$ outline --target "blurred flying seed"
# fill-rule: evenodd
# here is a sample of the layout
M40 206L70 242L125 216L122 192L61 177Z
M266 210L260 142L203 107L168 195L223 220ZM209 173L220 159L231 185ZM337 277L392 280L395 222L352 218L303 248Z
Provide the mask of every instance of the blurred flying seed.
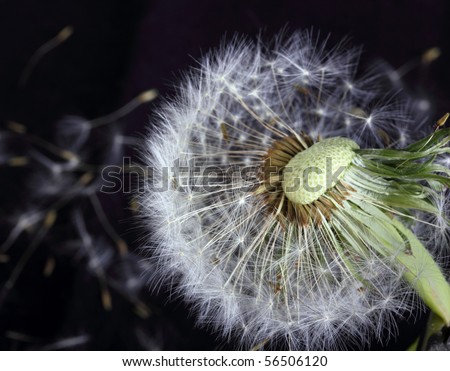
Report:
M118 250L121 256L125 256L128 252L128 246L126 242L122 239L120 238L114 242L117 244Z
M44 220L43 226L47 229L51 228L55 222L56 218L57 218L57 214L56 210L49 210Z
M102 284L101 291L101 299L103 307L108 312L112 310L112 300L111 295L109 289L104 285L106 284Z
M10 121L5 125L7 126L9 130L18 134L24 134L28 131L27 130L26 126L20 123L14 121Z
M421 60L422 64L427 65L428 65L433 62L440 57L441 53L441 49L438 47L432 47L424 52L421 57Z
M150 308L143 303L139 301L135 306L134 310L137 315L142 318L147 318L151 315L151 311Z
M55 267L56 262L54 258L53 257L49 257L46 262L45 266L44 267L43 273L45 277L49 277L53 274Z
M33 70L37 64L42 58L46 54L56 47L64 42L72 35L74 31L73 27L69 25L63 28L56 36L45 43L38 48L32 56L23 71L21 76L19 80L19 86L24 86L27 82Z
M141 93L126 104L117 110L107 115L90 120L91 128L95 128L118 120L126 115L142 104L149 102L157 97L158 93L156 89L151 89Z
M13 167L19 167L27 165L29 163L29 159L27 157L23 156L16 156L18 157L13 157L8 160L8 164Z

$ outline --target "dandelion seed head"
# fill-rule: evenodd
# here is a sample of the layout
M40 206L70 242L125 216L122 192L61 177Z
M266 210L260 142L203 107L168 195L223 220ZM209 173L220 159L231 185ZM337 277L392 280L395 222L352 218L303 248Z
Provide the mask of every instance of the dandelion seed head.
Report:
M415 149L413 159L389 161L386 154L378 155L377 148L398 148L418 139L404 128L412 121L402 96L377 88L378 80L390 78L373 72L363 75L357 69L359 50L344 43L331 49L311 33L298 32L289 37L277 37L270 47L261 42L238 39L204 56L199 69L187 74L176 98L162 106L156 119L158 129L147 138L143 153L144 161L155 170L151 181L159 183L168 177L167 189L162 192L144 192L139 201L153 237L151 252L157 264L154 274L155 280L169 282L172 290L190 303L200 323L209 326L225 337L238 339L243 348L282 344L289 349L323 349L356 348L376 337L379 341L385 329L395 334L395 319L414 312L415 283L420 282L421 267L410 264L413 273L405 279L404 262L412 249L422 245L411 231L424 220L413 217L404 222L405 215L415 215L422 208L435 218L439 213L433 189L427 182L416 184L421 175L414 172L414 181L395 178L406 167L411 172L430 153L442 152L438 143L430 152ZM309 168L316 168L307 185L317 190L292 189ZM171 178L163 175L166 168L174 169L181 176ZM193 163L199 171L194 177L186 171ZM410 199L408 206L399 204L398 200ZM420 200L421 195L427 195L426 207ZM331 181L325 177L327 172L336 175ZM243 166L252 171L243 173Z

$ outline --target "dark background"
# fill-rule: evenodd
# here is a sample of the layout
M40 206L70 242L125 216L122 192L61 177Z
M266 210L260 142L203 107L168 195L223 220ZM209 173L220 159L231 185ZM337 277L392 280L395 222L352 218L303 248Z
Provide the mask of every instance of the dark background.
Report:
M405 76L405 88L413 95L431 101L430 124L450 109L450 2L442 0L429 1L409 0L350 1L318 0L314 1L186 0L43 0L0 0L0 130L7 131L7 123L11 120L25 124L30 133L53 142L56 122L69 113L90 119L107 114L122 106L142 91L151 88L158 89L161 95L170 95L179 76L205 52L236 32L254 37L261 31L269 37L285 27L289 30L308 29L320 30L324 36L331 32L331 41L350 35L352 44L363 45L362 65L378 57L397 68L420 57L428 48L439 46L443 55L426 69L418 66ZM46 236L27 262L12 290L3 290L0 299L0 349L48 349L62 347L61 340L81 337L68 349L123 350L148 349L178 350L195 349L234 349L233 341L224 341L195 326L195 320L180 300L168 301L164 287L157 294L144 285L133 297L111 287L112 309L106 311L100 300L98 283L86 267L87 261L68 248L66 242L76 237L72 223L73 209L80 205L93 235L100 234L95 215L81 200L60 210L55 226ZM0 244L14 226L10 217L34 205L30 193L39 186L29 174L29 169L12 169L0 166ZM132 258L131 268L139 266L142 231L138 228L128 207L128 195L118 195L100 200L115 229L128 244ZM68 40L42 57L24 86L19 86L20 78L35 51L69 24L75 31ZM149 116L159 100L138 108L121 120L119 128L124 135L137 136L145 133ZM17 239L8 253L8 262L0 263L0 285L8 279L33 239L35 231L28 231ZM425 320L423 315L419 320L400 323L400 336L386 345L374 344L371 349L404 349L420 331ZM9 146L28 154L30 145L27 141L15 138ZM57 262L51 277L44 277L42 272L49 255ZM136 299L150 310L147 316L136 315ZM113 270L122 263L117 260L107 268ZM133 154L133 149L125 148L124 153ZM96 141L105 140L100 133ZM89 156L102 156L94 151Z

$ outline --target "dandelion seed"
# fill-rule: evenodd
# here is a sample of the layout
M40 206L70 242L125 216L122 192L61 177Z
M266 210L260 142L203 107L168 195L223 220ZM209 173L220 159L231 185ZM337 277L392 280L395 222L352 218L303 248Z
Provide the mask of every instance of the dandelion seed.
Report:
M5 252L9 250L9 249L21 234L28 229L35 228L36 225L45 218L45 213L41 210L30 210L12 218L11 223L14 225L11 230L7 238L0 246L0 252Z
M426 235L441 222L428 221L422 216L439 217L443 209L436 201L438 190L450 184L449 172L435 163L435 158L447 154L450 131L444 128L421 140L405 129L411 121L401 95L374 88L385 76L373 74L362 80L356 72L358 52L342 44L329 51L309 33L297 33L283 41L278 37L272 51L263 44L237 40L204 58L200 69L192 72L181 86L177 98L159 109L157 131L148 137L144 149L144 159L153 169L152 182L163 184L167 167L179 175L192 162L201 170L197 176L181 175L178 182L168 182L166 192L146 191L140 198L141 209L153 233L152 252L158 268L154 271L155 282L166 281L194 307L200 324L211 326L226 338L235 336L246 349L273 347L282 342L288 349L320 349L357 348L387 333L396 334L395 319L416 312L414 297L418 297L446 322L450 322L450 289L440 269L414 232L419 224ZM246 177L230 175L235 168L244 166L252 170ZM211 167L219 174L214 183L208 182Z
M75 29L71 26L66 26L54 37L38 48L31 58L28 62L22 74L20 79L19 84L22 88L26 84L33 70L38 63L47 53L67 40L73 33Z
M117 110L105 116L99 117L95 119L89 120L82 117L71 115L65 116L56 123L56 138L58 143L65 148L68 148L73 151L79 151L89 138L92 130L116 122L131 112L140 105L146 103L150 102L158 96L158 91L151 89L142 92L129 102ZM128 138L118 134L114 139L115 144L121 145L124 144L134 144L136 138Z
M90 340L90 336L85 334L82 334L77 336L67 337L60 339L50 344L45 345L40 349L45 351L52 350L56 350L69 349L83 346L87 344Z

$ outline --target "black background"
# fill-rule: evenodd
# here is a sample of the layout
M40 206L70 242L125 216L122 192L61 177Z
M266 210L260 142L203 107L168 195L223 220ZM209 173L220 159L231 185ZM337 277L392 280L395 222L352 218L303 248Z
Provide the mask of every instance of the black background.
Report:
M120 107L142 91L151 88L158 89L162 96L170 93L180 74L205 52L236 32L254 37L261 31L269 37L285 27L289 30L308 29L320 30L323 35L330 33L332 41L349 35L354 45L363 45L362 64L379 57L397 68L421 55L428 48L438 46L443 54L426 71L412 70L405 78L406 87L412 95L423 97L432 102L430 125L450 108L450 41L449 2L444 0L426 1L413 0L345 1L323 0L310 1L190 0L90 0L47 0L41 1L19 0L0 0L0 126L11 120L22 122L35 134L51 141L56 121L66 114L76 114L90 119L106 114ZM205 329L197 329L184 304L176 300L169 302L163 289L158 295L144 289L140 297L153 310L149 319L136 319L128 303L113 294L113 311L106 313L98 301L98 288L91 285L83 270L69 257L57 254L64 228L62 223L58 236L49 237L28 263L14 290L0 304L0 349L40 349L59 339L85 333L89 335L89 341L75 348L82 349L165 349L232 349L234 345L209 334ZM0 169L0 218L5 218L13 211L27 206L25 193L33 189L25 175ZM115 226L132 249L138 248L140 233L129 220L126 202L118 196L107 207L108 215L118 221ZM48 53L34 68L26 85L20 88L18 81L33 53L68 24L74 27L74 34L64 43ZM129 135L144 134L153 103L141 107L126 117L124 132ZM390 341L385 349L404 349L419 331L424 321L423 316L415 325L413 320L400 324L400 336L397 341ZM53 279L44 279L40 273L50 250L58 259ZM29 335L32 340L20 341L7 335L12 331ZM27 241L18 240L13 252L18 259ZM6 223L1 223L0 241L5 239L9 228ZM145 342L139 328L152 340ZM381 349L380 344L374 344L372 349Z

